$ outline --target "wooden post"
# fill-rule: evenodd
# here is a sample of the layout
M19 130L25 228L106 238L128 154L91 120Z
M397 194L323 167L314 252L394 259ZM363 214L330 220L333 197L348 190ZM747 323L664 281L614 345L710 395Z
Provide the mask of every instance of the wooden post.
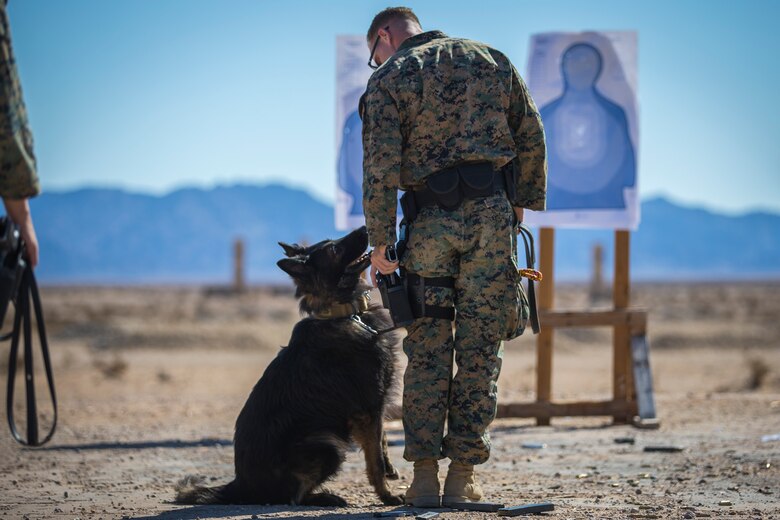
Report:
M630 335L629 325L625 324L615 325L613 332L613 398L616 403L630 401L632 394L632 371ZM616 310L627 309L630 303L630 279L629 275L630 247L630 235L628 230L616 230L615 235L615 265L613 285L613 303ZM614 423L621 424L631 422L632 416L624 414L613 415Z
M234 254L234 268L233 287L234 291L239 292L245 290L244 263L244 243L242 239L238 238L234 242L233 252Z
M554 228L541 228L539 237L540 247L540 269L543 274L543 279L540 283L539 290L538 308L540 312L552 310L554 303ZM553 327L542 326L541 330L537 338L537 403L549 403L551 399L552 371ZM550 416L536 416L537 425L550 425Z
M604 293L603 264L603 247L599 244L595 244L593 248L593 269L591 277L590 290L590 299L592 303L598 301L603 297Z
M646 335L648 318L646 310L630 308L630 235L628 231L615 231L615 269L613 281L613 310L554 311L554 229L542 227L539 238L539 264L544 276L537 293L542 332L537 336L536 401L528 403L513 403L499 405L499 417L534 417L538 425L549 425L552 417L573 416L611 416L616 424L631 423L636 415L649 421L655 417L655 409L652 393L652 382L647 351ZM613 328L613 399L601 401L552 402L552 371L553 333L556 328L588 327L607 326ZM639 407L634 377L641 385L643 407ZM634 356L632 349L640 353ZM644 422L645 428L652 423Z

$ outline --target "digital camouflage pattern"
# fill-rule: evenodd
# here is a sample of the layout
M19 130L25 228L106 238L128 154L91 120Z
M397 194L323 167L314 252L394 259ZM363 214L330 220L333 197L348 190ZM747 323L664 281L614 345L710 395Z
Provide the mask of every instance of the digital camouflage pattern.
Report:
M529 316L528 304L517 274L515 216L503 191L487 198L465 201L461 207L451 212L435 207L424 207L411 226L408 249L401 262L407 270L426 277L455 276L455 288L427 287L425 293L426 305L456 305L456 329L453 336L451 321L421 317L407 327L408 334L404 341L404 351L409 359L404 378L403 419L406 438L404 457L408 460L448 457L455 461L470 464L484 463L489 457L490 443L487 428L495 417L497 406L497 383L502 361L503 341L522 334ZM458 373L451 379L453 350ZM444 434L445 418L448 426L446 438Z
M423 277L454 276L455 288L426 287L425 298L427 304L456 306L455 333L451 321L420 317L407 327L404 349L409 361L404 377L403 412L406 460L447 457L460 463L477 464L489 459L490 442L487 430L497 410L497 382L501 367L504 340L521 334L530 314L517 271L515 218L512 206L544 210L546 194L546 154L542 121L522 79L505 55L479 42L448 37L437 30L407 38L398 51L372 75L361 103L364 156L363 205L371 245L395 244L396 190L420 188L431 174L460 163L490 161L497 170L512 161L519 172L516 197L510 202L502 191L482 199L465 200L459 208L450 212L434 206L424 207L410 227L407 248L401 262L404 268ZM453 352L458 371L453 378Z
M481 42L449 37L438 31L431 31L408 38L399 48L371 77L361 104L364 157L363 205L371 246L395 243L397 189L407 190L422 186L426 178L438 171L465 162L491 161L497 169L514 160L519 173L514 206L538 210L545 209L546 181L546 152L541 118L525 84L507 57Z
M37 195L40 190L33 150L33 142L12 49L10 32L5 1L0 1L0 198L21 199Z

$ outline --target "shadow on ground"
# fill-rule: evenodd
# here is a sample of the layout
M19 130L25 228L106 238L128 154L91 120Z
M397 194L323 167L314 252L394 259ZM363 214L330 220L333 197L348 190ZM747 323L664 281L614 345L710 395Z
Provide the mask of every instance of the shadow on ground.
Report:
M203 447L232 446L232 441L227 439L204 438L199 440L185 441L175 439L171 440L146 441L130 442L109 442L66 445L56 445L43 448L35 448L35 451L73 451L106 450L138 450L158 448L171 448L178 449L182 448Z
M170 510L153 516L131 517L135 520L190 520L227 518L237 516L246 516L250 518L277 518L277 514L284 513L283 519L306 518L314 518L326 520L373 518L373 512L357 512L353 513L343 512L333 512L329 509L321 509L314 507L297 507L293 508L282 506L193 506L185 508ZM309 513L293 516L289 515L296 512ZM310 514L319 511L320 514Z

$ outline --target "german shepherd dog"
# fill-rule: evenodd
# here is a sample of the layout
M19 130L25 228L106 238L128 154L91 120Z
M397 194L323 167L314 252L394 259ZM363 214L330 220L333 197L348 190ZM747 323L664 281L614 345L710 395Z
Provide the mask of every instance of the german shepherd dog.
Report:
M323 483L335 476L344 460L351 439L357 442L364 452L369 482L385 505L403 504L403 495L392 494L386 480L399 477L387 454L387 444L382 421L388 396L395 384L395 335L376 333L391 326L390 314L378 304L366 304L366 294L370 287L359 278L370 262L367 254L368 236L364 226L337 240L326 240L308 247L280 243L287 255L276 264L293 278L302 313L309 315L295 325L289 342L269 365L253 389L236 421L234 441L235 477L230 483L217 487L204 487L202 478L185 477L177 486L176 502L190 504L277 504L335 506L347 506L345 499L321 489ZM342 317L330 318L334 304L351 304L355 310L354 316L342 311Z

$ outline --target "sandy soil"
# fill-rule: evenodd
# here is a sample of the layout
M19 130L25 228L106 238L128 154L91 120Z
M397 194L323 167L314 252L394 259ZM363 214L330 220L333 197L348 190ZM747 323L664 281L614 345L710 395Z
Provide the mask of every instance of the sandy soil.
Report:
M171 504L174 483L185 475L200 474L222 483L232 478L232 425L250 389L286 338L298 314L289 290L265 288L235 296L216 289L168 288L46 288L44 294L59 400L59 428L52 442L42 449L25 449L13 443L7 431L0 433L0 518L371 518L373 512L389 510L378 503L365 478L361 452L354 451L329 489L343 495L353 506L343 509L276 507L190 507ZM510 505L551 500L556 505L552 518L780 518L780 441L762 442L761 436L780 432L780 284L761 284L639 285L634 288L634 303L650 310L651 358L661 429L653 431L610 425L609 418L557 419L551 427L535 427L532 420L502 419L493 424L494 450L490 461L478 469L488 499ZM553 387L555 399L607 398L611 392L611 338L609 329L577 329L556 332ZM534 385L534 340L530 335L507 344L500 385L502 402L532 400ZM392 485L401 490L409 483L412 465L402 460L403 433L399 422L387 422L392 456L403 477ZM589 301L584 287L562 286L555 296L557 308L580 308L604 303ZM684 446L682 453L645 453L643 447L655 444ZM494 514L441 511L440 519L487 518ZM634 437L635 444L615 444L617 437ZM523 443L544 443L544 449L523 449ZM0 369L8 365L4 349Z

